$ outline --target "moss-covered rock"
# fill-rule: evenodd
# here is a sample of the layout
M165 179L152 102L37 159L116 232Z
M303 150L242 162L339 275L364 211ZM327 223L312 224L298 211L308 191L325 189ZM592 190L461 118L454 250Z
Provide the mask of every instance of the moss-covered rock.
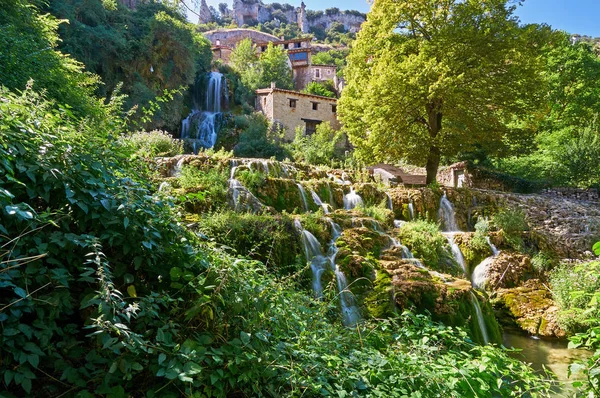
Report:
M490 291L502 288L512 288L521 285L521 283L533 276L533 271L530 257L519 253L503 251L497 256L489 259L477 266L473 276L481 281L481 287Z
M465 232L463 233L458 233L454 235L454 241L460 248L466 263L468 275L470 275L473 271L475 267L488 257L493 254L491 249L485 240L483 243L476 240L474 242L475 233L469 232Z
M493 302L498 320L504 325L511 327L516 327L533 335L538 335L544 337L563 337L567 334L560 327L557 320L557 315L558 309L553 300L551 292L538 280L533 279L527 281L521 286L513 288L501 289L496 292Z
M422 313L430 313L432 318L452 326L464 326L468 327L474 340L480 342L484 342L477 320L473 300L473 293L470 283L463 279L455 278L450 275L432 272L419 267L409 260L398 258L399 253L385 252L380 261L381 267L391 276L391 292L394 302L401 310L413 308ZM484 296L477 295L476 298L480 303L490 340L497 343L501 343L501 334L490 306Z

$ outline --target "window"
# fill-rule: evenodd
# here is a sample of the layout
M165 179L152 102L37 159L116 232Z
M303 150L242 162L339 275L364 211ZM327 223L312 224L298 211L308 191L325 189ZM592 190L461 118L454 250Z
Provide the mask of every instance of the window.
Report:
M289 99L289 104L290 108L296 108L297 102L297 100L295 99Z
M267 98L265 96L263 99L263 106L266 106L267 102Z
M327 74L330 75L331 75L332 71L329 69L328 71L327 69Z
M318 103L316 102L312 102L312 109L316 111L317 109L318 111Z
M295 48L301 48L301 42L297 42L296 44L295 42Z
M261 49L262 52L264 52L268 49L267 48L266 46L262 46Z
M317 121L312 121L306 120L305 123L305 135L311 135L315 133L317 128L317 125L321 122Z
M332 113L337 113L337 105L332 105Z
M315 76L316 78L320 78L320 69L315 69Z
M285 50L289 49L289 45L287 44L288 43L284 44L283 48L284 46L284 49L287 49Z
M298 52L300 53L295 53L289 54L290 59L292 62L299 61L308 61L308 56L306 52Z

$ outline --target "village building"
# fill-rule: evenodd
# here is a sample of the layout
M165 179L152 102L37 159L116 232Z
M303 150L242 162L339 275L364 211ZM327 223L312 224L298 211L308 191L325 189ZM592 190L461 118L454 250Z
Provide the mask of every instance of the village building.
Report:
M236 45L241 41L249 38L256 47L258 55L267 50L269 44L279 47L288 53L290 63L289 64L292 70L294 86L295 90L303 90L312 81L321 82L327 80L333 81L338 93L341 91L341 84L339 79L337 79L337 67L334 65L313 65L311 59L313 51L312 44L313 38L309 36L287 40L263 32L259 32L255 30L239 28L239 29L216 30L203 33L212 43L213 59L220 59L225 63L229 63L231 54Z
M285 140L290 141L294 139L297 127L301 127L305 134L309 135L315 133L317 125L324 122L329 122L332 128L336 130L340 129L340 124L337 118L337 99L276 88L273 84L271 88L257 90L256 106L256 110L261 112L274 124L279 125L285 129Z

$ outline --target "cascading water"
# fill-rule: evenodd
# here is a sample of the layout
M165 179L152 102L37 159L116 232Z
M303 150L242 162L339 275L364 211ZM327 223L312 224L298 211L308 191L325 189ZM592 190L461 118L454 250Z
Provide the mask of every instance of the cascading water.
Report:
M322 208L325 214L329 214L329 209L327 204L322 202L322 201L318 195L315 191L311 190L311 194L312 198L315 203L316 204Z
M498 256L500 253L500 252L497 248L491 241L488 235L486 238L486 240L489 246L492 251L494 257Z
M388 209L393 211L393 202L391 196L386 191L387 201L387 207Z
M481 263L477 265L473 271L471 278L472 286L479 289L484 289L486 283L488 279L488 273L489 269L493 264L495 259L500 253L496 246L492 244L489 237L486 237L486 240L492 251L492 256L485 258Z
M362 206L363 202L362 197L355 192L353 187L351 187L349 193L345 195L343 199L344 205L345 210L351 210L358 206Z
M489 344L489 338L488 334L487 329L483 315L479 302L474 292L471 291L471 301L475 311L477 322L481 332L483 341L485 345Z
M414 211L414 206L413 202L411 202L408 204L409 218L411 221L414 220L415 216Z
M301 234L302 241L307 261L310 261L313 275L313 281L312 285L316 298L322 297L322 289L321 277L327 266L335 273L340 300L342 319L345 326L352 326L357 324L360 320L360 312L355 302L354 297L348 289L348 285L346 277L336 264L335 260L338 250L335 242L342 232L341 227L329 219L332 230L332 239L328 249L327 256L323 255L320 244L314 235L304 229L297 218L294 223L296 228Z
M444 193L440 201L440 206L438 214L440 221L442 221L442 225L443 231L448 232L459 231L459 228L456 222L455 213L454 209L451 202L447 199L446 193Z
M214 147L217 137L220 122L222 118L222 103L227 101L227 86L226 81L221 73L217 72L211 72L209 76L206 92L205 93L204 110L201 110L201 102L195 99L193 110L187 118L182 121L181 138L190 143L193 149L195 154L202 148L208 149Z
M450 245L453 256L458 264L460 265L463 271L465 276L468 276L467 266L462 252L460 248L454 239L455 235L454 233L445 234L448 241Z
M229 183L229 193L231 196L232 202L232 206L235 211L258 209L263 206L259 199L254 196L239 180L235 179L235 175L236 171L239 166L239 162L235 159L231 161L231 167Z
M307 203L306 193L304 187L299 183L295 184L297 185L299 192L303 202L304 209L307 213L309 211L308 202Z

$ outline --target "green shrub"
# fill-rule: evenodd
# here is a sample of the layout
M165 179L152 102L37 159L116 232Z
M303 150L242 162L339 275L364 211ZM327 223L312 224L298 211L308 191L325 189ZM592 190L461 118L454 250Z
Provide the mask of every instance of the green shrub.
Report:
M339 158L336 147L343 137L343 132L333 130L328 122L318 124L315 134L310 135L306 135L303 128L299 127L296 131L295 140L288 146L295 161L315 165L331 165L334 159Z
M550 253L543 251L538 252L532 257L531 262L533 268L538 274L543 275L554 268L557 264L558 260L555 256Z
M596 308L595 297L600 295L600 262L591 262L577 265L569 264L563 264L552 271L550 278L554 300L560 308L559 317L559 322L564 329L570 332L582 331L591 325L600 324L600 309Z
M433 269L440 270L448 269L447 259L448 261L448 241L441 233L437 224L426 220L417 220L403 224L399 231L399 236L402 243L408 247L416 258L420 258L426 266Z
M505 208L500 210L500 211L492 216L491 222L494 227L501 232L508 245L517 250L521 250L523 247L523 232L530 230L523 211L519 208L509 209Z
M283 146L283 136L282 131L277 130L274 126L270 126L268 120L260 113L256 113L246 116L239 116L235 118L236 129L240 130L239 140L237 144L234 148L234 155L240 157L265 158L275 157L278 161L289 157L289 154Z
M247 170L242 170L236 174L236 178L248 189L252 192L257 192L259 188L263 186L266 180L265 174L259 171L251 170L245 169Z
M180 185L186 192L178 198L180 202L184 203L188 211L196 213L201 212L215 211L226 207L227 201L229 171L224 168L217 168L199 169L193 166L182 166L181 175L178 177Z
M470 242L470 246L477 251L488 251L489 245L486 237L488 236L490 228L490 221L486 218L480 218L477 222L475 226L475 234Z
M384 225L388 225L393 218L393 211L387 208L385 202L377 206L358 206L357 210L364 214L365 216L370 217L378 221Z
M123 137L121 140L123 144L131 147L137 157L145 158L164 157L169 157L181 154L183 153L183 144L182 140L174 139L169 133L156 130L149 132L139 132Z

